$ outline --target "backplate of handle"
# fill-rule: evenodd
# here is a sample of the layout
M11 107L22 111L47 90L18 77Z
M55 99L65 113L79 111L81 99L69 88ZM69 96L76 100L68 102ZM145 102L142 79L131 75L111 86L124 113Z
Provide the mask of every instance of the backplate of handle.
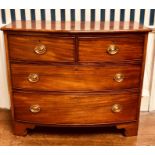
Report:
M107 48L107 53L110 55L114 55L118 53L119 51L119 49L116 45L112 44L108 46L110 47Z
M38 82L39 80L39 75L36 73L30 73L28 76L28 81L34 83L34 82Z
M37 105L31 105L30 108L30 112L35 113L39 113L41 109L39 105L35 104Z
M112 112L117 113L121 112L122 110L122 106L119 104L114 104L112 107Z
M125 74L120 73L116 73L114 77L114 80L117 82L122 82L123 81L125 76L123 75Z
M38 45L34 48L34 52L39 55L41 55L45 53L46 53L47 50L45 45L41 44Z

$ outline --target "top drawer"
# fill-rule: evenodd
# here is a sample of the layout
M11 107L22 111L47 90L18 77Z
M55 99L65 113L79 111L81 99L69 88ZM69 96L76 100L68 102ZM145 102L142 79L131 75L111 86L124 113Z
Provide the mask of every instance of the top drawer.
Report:
M51 37L35 36L9 35L8 37L10 54L10 58L14 60L36 61L43 61L62 62L70 62L74 61L73 52L74 54L74 46L73 41L74 43L74 38L72 37Z
M142 59L143 51L144 35L138 34L136 35L124 35L116 36L110 35L102 37L80 37L79 40L79 61L82 62L115 62L135 60L140 60Z

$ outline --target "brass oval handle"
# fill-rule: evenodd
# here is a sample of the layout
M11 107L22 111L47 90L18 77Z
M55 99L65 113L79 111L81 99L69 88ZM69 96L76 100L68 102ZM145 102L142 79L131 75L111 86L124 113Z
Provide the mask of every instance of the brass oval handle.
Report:
M118 113L122 111L122 106L119 104L114 104L112 107L112 112Z
M38 82L39 80L39 75L36 73L30 73L28 77L28 81L31 82Z
M45 45L41 44L38 45L34 48L34 52L37 54L41 55L45 53L47 50Z
M108 54L113 55L117 54L119 51L119 49L116 45L112 44L113 45L109 45L109 47L107 49Z
M30 110L32 113L36 113L40 112L41 109L39 105L35 104L37 105L32 105L30 106Z
M118 74L115 74L114 79L116 82L122 82L124 79L124 74L120 73L116 73Z

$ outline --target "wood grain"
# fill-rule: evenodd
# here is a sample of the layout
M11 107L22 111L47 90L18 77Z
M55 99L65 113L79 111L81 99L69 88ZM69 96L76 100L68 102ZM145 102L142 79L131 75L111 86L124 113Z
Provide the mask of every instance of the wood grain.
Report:
M138 35L134 34L135 35L127 34L121 34L123 35L118 35L114 36L110 35L105 35L101 37L79 37L79 61L82 62L111 62L116 63L122 61L131 60L129 61L136 60L141 60L143 55L143 51L144 35L142 34ZM114 45L118 47L118 53L117 53L114 55L112 55L108 54L107 50L110 45Z
M70 37L49 37L35 36L31 36L13 35L9 35L8 38L10 54L10 59L16 60L41 61L63 62L73 62L74 60L73 53L74 55L74 38ZM47 50L46 53L45 53L41 55L35 53L34 50L37 45L39 45L41 44L45 45Z
M132 122L128 123L122 124L117 125L117 128L120 129L124 129L124 135L128 137L131 136L137 136L138 132L138 122Z
M27 129L34 129L35 127L35 125L33 124L26 124L15 121L13 121L13 131L15 135L20 136L26 136L27 134Z
M14 107L14 104L12 100L12 82L11 73L10 68L11 70L10 65L9 57L10 53L8 47L9 46L8 41L8 36L7 32L4 32L4 36L5 50L6 65L7 80L9 97L11 105L10 106L12 110L11 109L12 120L14 120L14 109L13 111Z
M16 120L24 121L33 122L41 124L70 124L74 125L78 124L87 125L92 124L96 124L113 123L127 121L132 121L136 120L136 109L138 98L138 93L133 93L127 92L119 94L114 94L109 95L100 93L101 94L89 94L85 93L75 94L67 93L69 94L45 93L41 93L37 94L37 93L22 92L22 93L18 92L14 92L13 97L15 105L15 116ZM30 106L36 104L40 105L41 109L39 113L34 113L30 112ZM119 113L114 113L111 109L114 104L120 104L122 107L122 111Z
M15 89L35 90L46 91L99 91L112 90L116 89L116 90L132 88L139 88L140 84L141 66L116 66L118 67L112 66L103 67L101 66L63 66L35 65L11 64L12 82L14 90ZM37 73L39 77L39 81L35 83L32 83L28 81L28 77L30 73ZM123 81L119 83L114 80L114 77L116 73L120 73L125 75L123 76L125 76Z

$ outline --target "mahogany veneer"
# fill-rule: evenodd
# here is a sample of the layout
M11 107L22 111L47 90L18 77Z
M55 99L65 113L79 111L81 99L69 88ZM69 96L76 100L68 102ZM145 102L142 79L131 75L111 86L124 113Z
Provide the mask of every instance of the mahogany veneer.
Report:
M74 60L73 54L74 52L74 38L70 37L49 37L31 36L23 36L25 37L18 35L9 35L8 39L10 52L10 59L17 60L21 60L38 61L42 61L61 62L73 62ZM47 48L48 52L46 54L39 56L33 52L32 51L37 44L44 44Z
M115 126L120 129L123 128L125 136L137 136L141 95L147 42L147 37L150 30L136 23L126 22L52 22L34 21L36 22L24 21L17 21L1 28L4 32L8 72L8 78L11 101L14 134L19 135L26 135L28 128L33 128L38 125L63 126L68 126L72 127L79 126Z
M117 90L132 88L139 88L140 84L139 77L140 79L141 71L141 67L138 65L133 65L123 66L123 65L115 67L113 66L89 66L91 65L86 66L82 65L78 66L68 66L64 65L58 66L44 65L31 65L15 64L11 64L12 82L12 87L15 89L31 90L50 91L103 91L116 89ZM35 83L30 83L27 79L27 78L30 73L37 73L39 76L39 81ZM120 83L114 81L113 77L114 77L116 73L121 73L125 74L124 81Z

